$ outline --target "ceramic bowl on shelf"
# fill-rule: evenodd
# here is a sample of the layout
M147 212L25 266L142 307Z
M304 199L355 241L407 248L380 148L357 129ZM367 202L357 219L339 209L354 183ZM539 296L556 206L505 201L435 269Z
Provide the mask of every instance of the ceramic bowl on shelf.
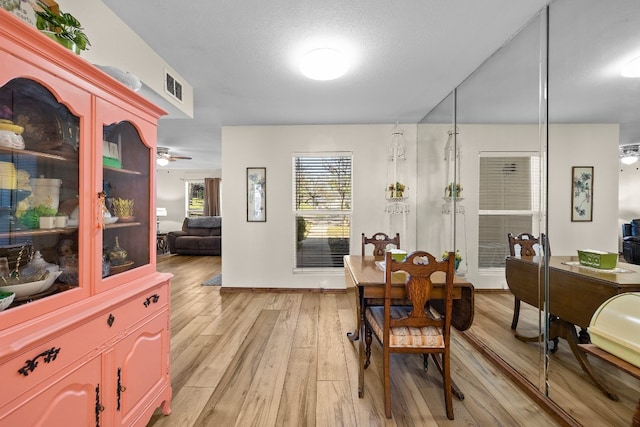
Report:
M118 217L118 222L123 223L129 223L134 222L136 218L133 216L120 216L122 217Z
M58 277L63 272L59 271L57 272L50 272L46 279L38 281L31 282L12 285L0 286L0 292L12 292L15 294L15 298L19 298L31 296L45 291L50 288ZM0 283L2 283L1 279Z
M11 292L6 292L2 291L4 292L0 292L0 311L2 311L10 306L13 301L15 297L15 293Z

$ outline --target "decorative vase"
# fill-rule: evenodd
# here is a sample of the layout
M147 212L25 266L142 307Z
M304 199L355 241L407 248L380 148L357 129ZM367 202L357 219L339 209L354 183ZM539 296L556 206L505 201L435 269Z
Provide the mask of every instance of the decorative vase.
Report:
M127 257L127 251L119 246L119 239L117 235L115 238L115 244L109 252L109 260L111 265L115 266L120 265L124 263Z

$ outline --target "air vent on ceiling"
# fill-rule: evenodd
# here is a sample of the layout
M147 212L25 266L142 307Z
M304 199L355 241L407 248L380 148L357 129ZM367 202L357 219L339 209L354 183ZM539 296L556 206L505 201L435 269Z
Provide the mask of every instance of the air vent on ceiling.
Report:
M165 91L171 95L179 101L182 102L182 89L183 85L176 78L170 74L165 70Z

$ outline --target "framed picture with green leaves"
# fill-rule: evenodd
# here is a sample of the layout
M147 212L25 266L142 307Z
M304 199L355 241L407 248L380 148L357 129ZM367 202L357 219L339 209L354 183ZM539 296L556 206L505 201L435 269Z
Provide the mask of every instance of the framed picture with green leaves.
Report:
M593 194L594 166L574 166L572 169L572 184L571 207L571 222L588 222L592 221L593 207Z

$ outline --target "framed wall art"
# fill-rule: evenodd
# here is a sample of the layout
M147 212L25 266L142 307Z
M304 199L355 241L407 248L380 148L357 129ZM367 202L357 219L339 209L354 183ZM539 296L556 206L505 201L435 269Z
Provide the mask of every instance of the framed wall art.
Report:
M266 167L249 167L246 169L247 187L247 222L266 222Z
M574 166L572 169L572 183L571 206L571 222L588 222L592 221L593 207L593 194L594 166Z

